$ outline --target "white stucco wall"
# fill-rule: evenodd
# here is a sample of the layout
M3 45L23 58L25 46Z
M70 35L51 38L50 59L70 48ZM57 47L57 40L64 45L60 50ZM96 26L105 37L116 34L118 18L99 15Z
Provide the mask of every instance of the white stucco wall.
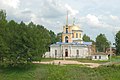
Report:
M65 49L69 50L68 51L68 57L66 58L85 58L89 56L89 51L87 46L82 46L78 45L80 46L74 45L60 45L62 46L58 45L53 45L55 46L50 46L50 53L47 53L45 54L47 58L48 56L52 58L53 58L57 57L55 58L62 58L62 55L64 59L65 56ZM57 54L55 57L55 50L57 50ZM78 56L77 54L77 49L79 52Z
M71 56L77 58L75 57L80 58L86 58L88 56L89 52L88 53L88 48L84 47L74 46L72 48ZM78 56L77 54L77 49L79 52Z
M43 56L43 57L48 58L50 57L50 52L46 52Z
M58 58L62 56L60 48L60 46L51 46L50 49L50 57L54 58L56 58L54 57ZM57 50L57 55L55 56L55 50Z
M108 60L108 55L96 55L92 55L92 60ZM98 57L101 56L101 59ZM96 56L96 58L94 57Z

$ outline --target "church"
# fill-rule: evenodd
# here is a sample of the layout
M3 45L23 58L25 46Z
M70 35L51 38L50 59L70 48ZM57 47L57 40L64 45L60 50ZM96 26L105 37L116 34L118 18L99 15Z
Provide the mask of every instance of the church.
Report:
M44 57L45 56L47 58L89 58L91 56L92 52L92 42L85 42L82 40L83 34L83 32L80 28L80 26L73 24L71 25L67 25L63 26L62 39L62 41L61 42L57 42L54 44L50 45L50 51L45 53Z

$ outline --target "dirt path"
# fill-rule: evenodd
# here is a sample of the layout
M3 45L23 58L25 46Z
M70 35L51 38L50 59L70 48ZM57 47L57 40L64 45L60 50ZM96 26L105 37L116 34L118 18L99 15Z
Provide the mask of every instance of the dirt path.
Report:
M81 64L86 66L87 67L93 68L98 67L102 64L96 63L85 63L72 60L52 60L54 61L41 62L32 62L34 63L47 64L52 64L59 65L72 64Z

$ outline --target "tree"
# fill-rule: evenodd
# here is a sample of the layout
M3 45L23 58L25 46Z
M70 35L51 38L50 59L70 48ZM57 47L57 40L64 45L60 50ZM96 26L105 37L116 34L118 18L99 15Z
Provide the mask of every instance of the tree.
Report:
M109 47L110 45L105 35L106 34L101 34L97 36L96 39L96 45L97 51L101 52L105 52L105 49Z
M4 36L6 35L5 31L6 33L6 26L7 22L6 18L6 14L4 10L0 10L0 65L4 65L4 60L7 55L8 51L9 50L6 42Z
M83 41L87 42L91 42L91 41L90 37L85 34L83 36Z
M58 33L57 36L57 40L56 41L58 42L62 42L62 33Z
M53 44L57 42L58 40L59 42L59 40L55 33L51 30L49 32L50 36L51 44Z
M9 50L6 43L5 42L1 36L0 37L0 64L3 65L4 65L4 61L5 57L8 53L8 49Z
M120 55L120 31L118 31L115 37L115 40L116 52L117 55Z
M6 18L6 14L5 10L0 10L0 27L5 25L7 22Z
M95 44L94 40L90 39L90 37L85 34L83 36L83 41L88 42L92 42L93 45L95 45Z
M48 51L49 46L52 40L52 38L50 38L50 35L49 30L48 30L41 25L37 25L32 22L30 22L27 26L22 20L20 24L19 24L13 20L12 20L8 22L7 23L6 17L6 13L4 11L0 11L0 65L11 66L18 66L22 64L26 64L30 63L34 60L38 60L38 59L40 60L43 54L47 51ZM55 37L56 39L56 36Z

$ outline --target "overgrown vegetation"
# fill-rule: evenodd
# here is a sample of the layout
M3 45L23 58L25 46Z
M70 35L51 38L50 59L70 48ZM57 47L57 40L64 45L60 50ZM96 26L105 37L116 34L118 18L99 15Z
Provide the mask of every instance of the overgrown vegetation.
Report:
M120 56L112 56L111 58L111 62L115 62L113 63L118 62L120 63Z
M48 30L41 25L37 25L32 22L30 22L27 26L22 20L21 23L18 23L13 20L9 21L6 20L6 15L5 11L1 10L0 11L0 65L5 66L16 66L20 64L20 65L23 64L27 64L34 60L39 60L37 59L41 60L40 59L45 52L48 51L50 43L55 43L57 39L55 38L57 38L55 34L54 33L54 32Z
M0 80L17 80L15 79L20 80L119 80L120 78L120 66L118 65L119 66L114 65L108 66L102 66L98 68L94 68L94 69L89 68L78 65L68 65L64 66L50 65L44 65L36 64L34 65L30 68L29 69L25 68L24 70L24 68L20 69L21 68L14 68L0 69Z
M83 41L88 42L93 42L94 44L94 41L90 39L90 37L88 35L84 34L83 37Z
M105 35L106 34L99 34L96 38L96 45L97 51L101 52L105 52L106 48L109 48L110 46L110 44Z
M115 40L116 52L117 55L120 55L120 31L118 31L115 37Z

